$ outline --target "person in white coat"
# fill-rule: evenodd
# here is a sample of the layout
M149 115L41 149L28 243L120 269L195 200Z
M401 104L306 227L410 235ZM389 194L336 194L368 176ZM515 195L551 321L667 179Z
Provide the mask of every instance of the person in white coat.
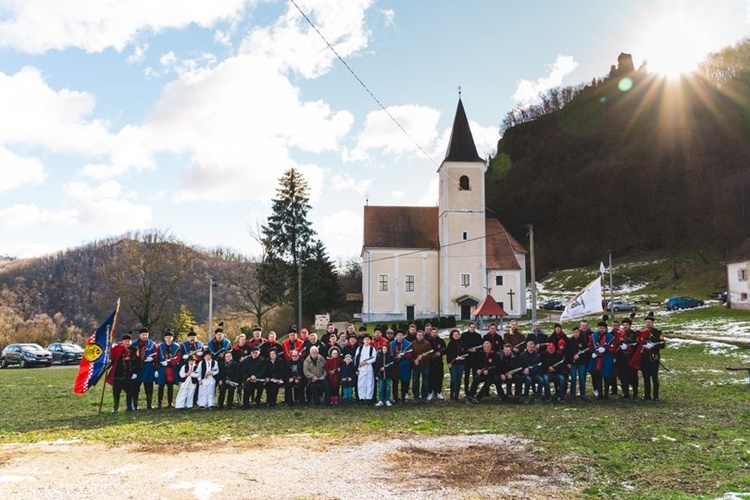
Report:
M180 378L184 380L180 385L175 404L175 409L192 408L198 380L197 365L194 357L190 356L185 364L180 368Z
M214 399L216 382L216 377L219 372L218 362L212 359L211 351L206 351L203 356L203 360L198 363L197 373L198 385L198 399L197 403L200 409L211 408L216 405Z
M371 401L374 396L374 374L373 365L376 361L377 353L376 349L371 344L371 339L369 335L363 336L363 345L358 348L355 354L355 362L358 372L358 378L357 382L358 396L361 401Z

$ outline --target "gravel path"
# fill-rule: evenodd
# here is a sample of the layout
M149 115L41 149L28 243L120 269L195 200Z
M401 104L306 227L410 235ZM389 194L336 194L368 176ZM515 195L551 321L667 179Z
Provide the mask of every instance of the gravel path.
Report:
M508 436L483 434L475 435L434 437L410 435L404 438L370 439L347 443L340 439L314 438L306 435L255 439L243 442L212 442L186 449L182 448L135 446L113 448L79 442L40 443L31 445L15 444L0 446L0 487L4 497L17 499L101 498L107 496L120 499L162 498L201 499L219 498L282 499L305 498L327 499L556 498L575 496L577 490L568 476L540 466L533 468L537 475L528 475L523 471L508 472L518 459L529 456L529 442Z

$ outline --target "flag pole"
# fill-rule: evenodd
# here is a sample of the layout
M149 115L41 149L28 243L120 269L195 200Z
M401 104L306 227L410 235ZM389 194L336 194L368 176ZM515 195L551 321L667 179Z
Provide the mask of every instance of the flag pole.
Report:
M120 306L120 299L119 296L117 300L115 314L113 320L112 328L110 333L109 342L105 349L111 349L112 344L114 339L114 334L117 324L117 320L119 312ZM106 387L106 380L109 372L111 368L111 358L108 366L104 374L104 382L102 385L102 391L98 413L101 414L102 411L104 395ZM109 355L109 352L104 354Z

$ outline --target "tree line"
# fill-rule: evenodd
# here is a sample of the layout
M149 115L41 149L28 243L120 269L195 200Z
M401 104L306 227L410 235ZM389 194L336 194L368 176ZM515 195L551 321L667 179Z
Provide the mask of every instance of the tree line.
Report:
M258 325L283 331L300 317L297 273L301 272L302 296L301 318L308 326L316 313L337 313L344 304L344 293L361 287L361 272L356 261L349 262L340 271L330 258L322 242L316 239L307 215L310 208L307 184L297 170L291 169L283 174L267 224L254 234L261 244L261 254L251 255L220 247L209 250L187 246L168 231L155 229L99 240L80 247L37 258L11 260L0 266L0 347L13 342L36 342L44 345L57 340L81 341L114 308L116 299L121 298L120 324L123 328L150 327L159 336L164 328L172 328L178 338L194 327L205 340L207 336L209 282L218 284L212 289L215 324L223 320L231 335Z

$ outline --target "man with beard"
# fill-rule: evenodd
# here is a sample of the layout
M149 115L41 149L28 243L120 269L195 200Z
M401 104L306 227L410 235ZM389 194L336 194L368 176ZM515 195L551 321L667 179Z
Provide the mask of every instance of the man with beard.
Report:
M447 347L445 341L439 337L439 333L437 329L430 326L430 336L428 340L434 352L428 357L430 365L429 378L430 391L427 397L428 402L434 397L438 400L443 400L442 390L444 375L444 357Z
M521 333L518 327L518 320L511 320L509 324L509 329L505 333L503 339L505 343L510 343L515 354L518 354L524 350L525 341L526 337Z

